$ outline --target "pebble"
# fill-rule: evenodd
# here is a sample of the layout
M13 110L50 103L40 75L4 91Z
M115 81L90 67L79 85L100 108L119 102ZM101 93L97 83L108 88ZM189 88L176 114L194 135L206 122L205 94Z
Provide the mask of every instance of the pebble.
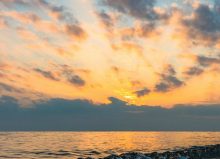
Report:
M162 153L154 152L146 154L136 152L132 152L124 153L120 155L117 155L113 154L103 158L99 158L102 159L218 159L216 158L220 159L220 144L216 145L200 146L194 146L190 148L186 149L179 150L170 152L171 151L164 152ZM93 158L89 158L90 159L95 159ZM84 159L88 159L88 158L84 158Z

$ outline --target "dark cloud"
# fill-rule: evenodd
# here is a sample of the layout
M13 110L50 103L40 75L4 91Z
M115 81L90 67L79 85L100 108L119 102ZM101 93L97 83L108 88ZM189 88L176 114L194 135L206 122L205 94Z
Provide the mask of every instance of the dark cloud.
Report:
M85 84L85 82L80 76L76 75L71 75L68 80L69 82L77 86L84 86Z
M85 39L86 37L87 36L85 31L77 24L68 24L65 26L65 30L68 36L69 35L71 37L77 38L80 39Z
M164 77L160 83L156 84L155 88L157 92L166 92L172 90L170 89L174 89L183 85L184 84L183 81L179 80L177 77L173 76L168 76Z
M0 90L5 90L5 91L9 92L13 92L22 93L23 89L19 89L7 84L3 83L0 82ZM1 92L2 91L0 91L0 92Z
M30 4L30 0L29 2L26 0L1 0L0 3L1 3L7 7L15 6L15 5L30 6L31 2Z
M205 41L209 41L210 44L217 42L220 36L220 11L216 8L219 8L220 7L219 3L216 3L213 10L208 5L202 4L196 9L194 13L194 17L191 19L187 19L183 20L183 24L189 29L188 33L191 38L194 39L201 39Z
M71 12L67 7L60 5L62 6L57 6L53 4L48 2L49 1L43 0L37 0L40 5L46 8L52 12L50 13L56 14L58 19L59 20L64 22L68 24L77 24L78 22L77 20Z
M122 40L127 41L128 39L128 41L135 38L135 37L142 38L147 38L151 35L155 34L159 34L155 31L156 26L155 23L149 22L147 23L142 23L141 25L133 27L127 28L124 29L125 32L122 31Z
M160 15L154 11L154 6L156 2L155 0L140 0L136 1L132 0L103 0L105 1L101 1L101 3L122 13L132 16L136 18L139 18L145 20L155 20L160 19L162 15Z
M48 6L50 5L47 1L43 0L31 0L33 1L27 0L1 0L0 3L1 3L7 7L17 7L15 6L29 7L33 8L34 7L39 7L40 5L44 6Z
M12 92L14 89L10 86L3 83L0 83L0 88L7 91Z
M54 99L44 102L36 103L30 108L21 108L17 101L13 97L2 96L0 99L0 130L4 131L7 130L15 131L30 130L71 130L75 131L84 130L146 130L156 131L169 130L184 130L203 131L220 130L219 122L220 118L220 105L210 105L192 106L180 105L170 109L166 109L158 106L142 106L128 105L127 103L115 98L110 98L111 102L110 104L106 104L96 105L86 100L76 100Z
M218 30L219 30L218 23L216 23L216 19L215 15L211 9L210 10L209 6L201 4L196 10L195 12L195 16L193 20L189 21L188 20L188 25L190 25L199 30L203 32L214 32Z
M32 22L36 22L40 20L40 17L37 15L33 13L26 15L28 19L29 18Z
M58 19L58 21L62 22L65 24L65 28L64 33L72 37L80 39L84 39L86 38L86 34L85 30L81 27L79 22L78 21L71 12L72 11L69 11L67 7L61 5L61 6L54 5L53 3L49 3L49 1L43 0L31 0L33 1L27 0L2 0L0 3L2 3L6 6L10 8L16 9L19 6L23 6L27 7L30 11L34 11L36 9L40 10L45 9L48 11ZM33 20L38 20L39 18L34 14L32 14L32 17L27 17Z
M220 13L220 1L219 0L215 0L214 10L216 13Z
M161 82L157 84L156 83L155 90L158 92L166 92L170 90L171 89L173 89L181 86L185 83L184 82L180 80L175 76L176 74L176 72L173 67L169 65L164 73L160 75L161 77Z
M153 1L143 0L138 1L124 0L115 1L109 0L103 0L105 1L101 1L101 4L108 7L112 8L126 14L127 15L132 16L136 18L139 18L142 22L138 25L126 27L123 27L119 29L121 38L123 41L127 41L134 40L135 37L139 38L148 37L149 35L157 33L156 31L155 33L157 19L158 20L162 18L162 15L157 14L153 9L154 3ZM96 12L97 16L102 24L103 24L106 30L111 33L113 32L116 25L120 25L120 20L123 21L123 19L121 16L117 16L115 20L112 16L112 14L109 14L109 9L104 10ZM138 8L140 7L144 8L149 11L151 7L151 11L150 15L155 14L155 17L150 18L148 13L144 11L141 14L142 10ZM164 18L162 19L165 19L165 15ZM112 38L111 35L110 38ZM145 15L140 15L143 14Z
M153 23L144 23L142 26L141 24L139 36L144 37L148 36L151 32L152 33L155 28L155 24Z
M173 86L176 87L178 87L182 85L184 83L177 78L178 77L172 76L165 76L163 79L168 83Z
M175 69L170 65L168 65L167 69L166 73L167 72L166 74L173 75L177 74L176 73Z
M103 23L104 25L107 29L111 29L114 25L114 21L111 16L107 13L103 11L101 12L97 12L96 14L101 21L102 25Z
M68 82L76 86L84 86L86 83L80 76L76 74L74 69L71 67L67 65L58 65L60 66L56 66L56 72L57 76L51 71L44 70L37 68L34 69L35 72L39 73L46 78L56 81L61 81L61 79L63 79ZM59 79L58 77L59 75Z
M144 88L135 92L134 93L139 97L145 96L146 95L150 93L150 90L148 88Z
M207 67L213 64L220 64L220 58L211 57L199 56L197 58L198 63L202 66Z
M78 40L83 39L84 39L88 36L87 35L84 29L81 27L79 22L74 16L68 9L67 7L63 6L57 6L47 2L45 0L41 2L41 5L45 7L51 11L51 13L55 14L56 15L58 20L65 23L65 33L70 36L76 38L78 38Z
M52 72L39 69L40 68L36 68L33 70L39 73L44 76L44 77L55 81L59 81L60 80L56 77L55 76Z
M51 8L51 11L57 14L58 15L58 19L61 20L67 21L67 22L71 21L75 20L74 19L71 13L67 12L64 11L67 10L64 6L55 6Z
M44 3L41 2L43 6L49 9L52 13L57 15L58 20L63 21L69 24L74 24L78 23L78 22L71 12L67 7L63 6L56 6L49 3L45 1L42 2Z
M1 0L0 3L1 3L5 6L9 8L14 7L16 8L23 7L34 9L35 8L40 9L40 7L45 7L49 9L51 9L53 5L49 3L45 0L30 0L32 1L28 0Z
M191 67L184 73L190 76L199 75L203 73L203 69L202 69L198 67L197 67L193 66L195 67Z
M83 80L80 76L76 74L74 69L68 65L62 65L58 68L60 71L60 73L67 81L76 86L84 86L86 84L85 80Z
M187 75L192 76L197 76L203 73L205 69L206 68L214 64L216 64L220 65L220 57L209 57L201 55L199 55L196 57L196 61L198 66L195 66L188 68L189 69L185 72L183 72Z
M157 92L164 92L168 91L170 87L167 83L162 82L158 84L156 84L155 88Z

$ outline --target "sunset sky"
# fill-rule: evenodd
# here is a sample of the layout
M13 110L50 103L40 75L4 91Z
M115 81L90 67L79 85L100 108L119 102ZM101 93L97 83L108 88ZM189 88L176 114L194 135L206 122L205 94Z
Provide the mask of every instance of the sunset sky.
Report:
M35 103L57 98L67 100L81 99L90 101L94 104L108 104L112 102L111 97L138 106L143 105L169 107L179 104L189 105L220 104L220 0L114 0L7 0L0 0L0 96L12 97L18 101L21 107L29 107Z

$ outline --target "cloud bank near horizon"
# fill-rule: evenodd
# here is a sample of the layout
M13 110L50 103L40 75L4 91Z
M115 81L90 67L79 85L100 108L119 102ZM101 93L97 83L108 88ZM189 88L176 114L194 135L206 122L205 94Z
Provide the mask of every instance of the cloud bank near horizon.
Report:
M158 106L141 106L129 105L127 103L115 98L110 98L111 104L102 104L98 105L86 100L76 100L54 99L34 104L31 108L20 107L18 101L11 97L5 96L0 99L0 130L3 131L73 131L129 131L133 130L148 131L219 131L220 129L219 123L220 117L220 105L199 105L195 106L179 105L169 109Z

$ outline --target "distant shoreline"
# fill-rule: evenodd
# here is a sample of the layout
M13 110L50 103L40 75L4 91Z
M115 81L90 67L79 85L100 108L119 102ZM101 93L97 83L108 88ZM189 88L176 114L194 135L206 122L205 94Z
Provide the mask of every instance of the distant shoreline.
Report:
M218 145L197 146L194 146L192 147L179 150L168 151L161 153L158 152L146 153L131 152L120 154L122 155L117 155L113 154L106 157L100 159L220 159L220 144L216 144ZM88 157L86 158L77 158L80 159L93 159L95 158Z

